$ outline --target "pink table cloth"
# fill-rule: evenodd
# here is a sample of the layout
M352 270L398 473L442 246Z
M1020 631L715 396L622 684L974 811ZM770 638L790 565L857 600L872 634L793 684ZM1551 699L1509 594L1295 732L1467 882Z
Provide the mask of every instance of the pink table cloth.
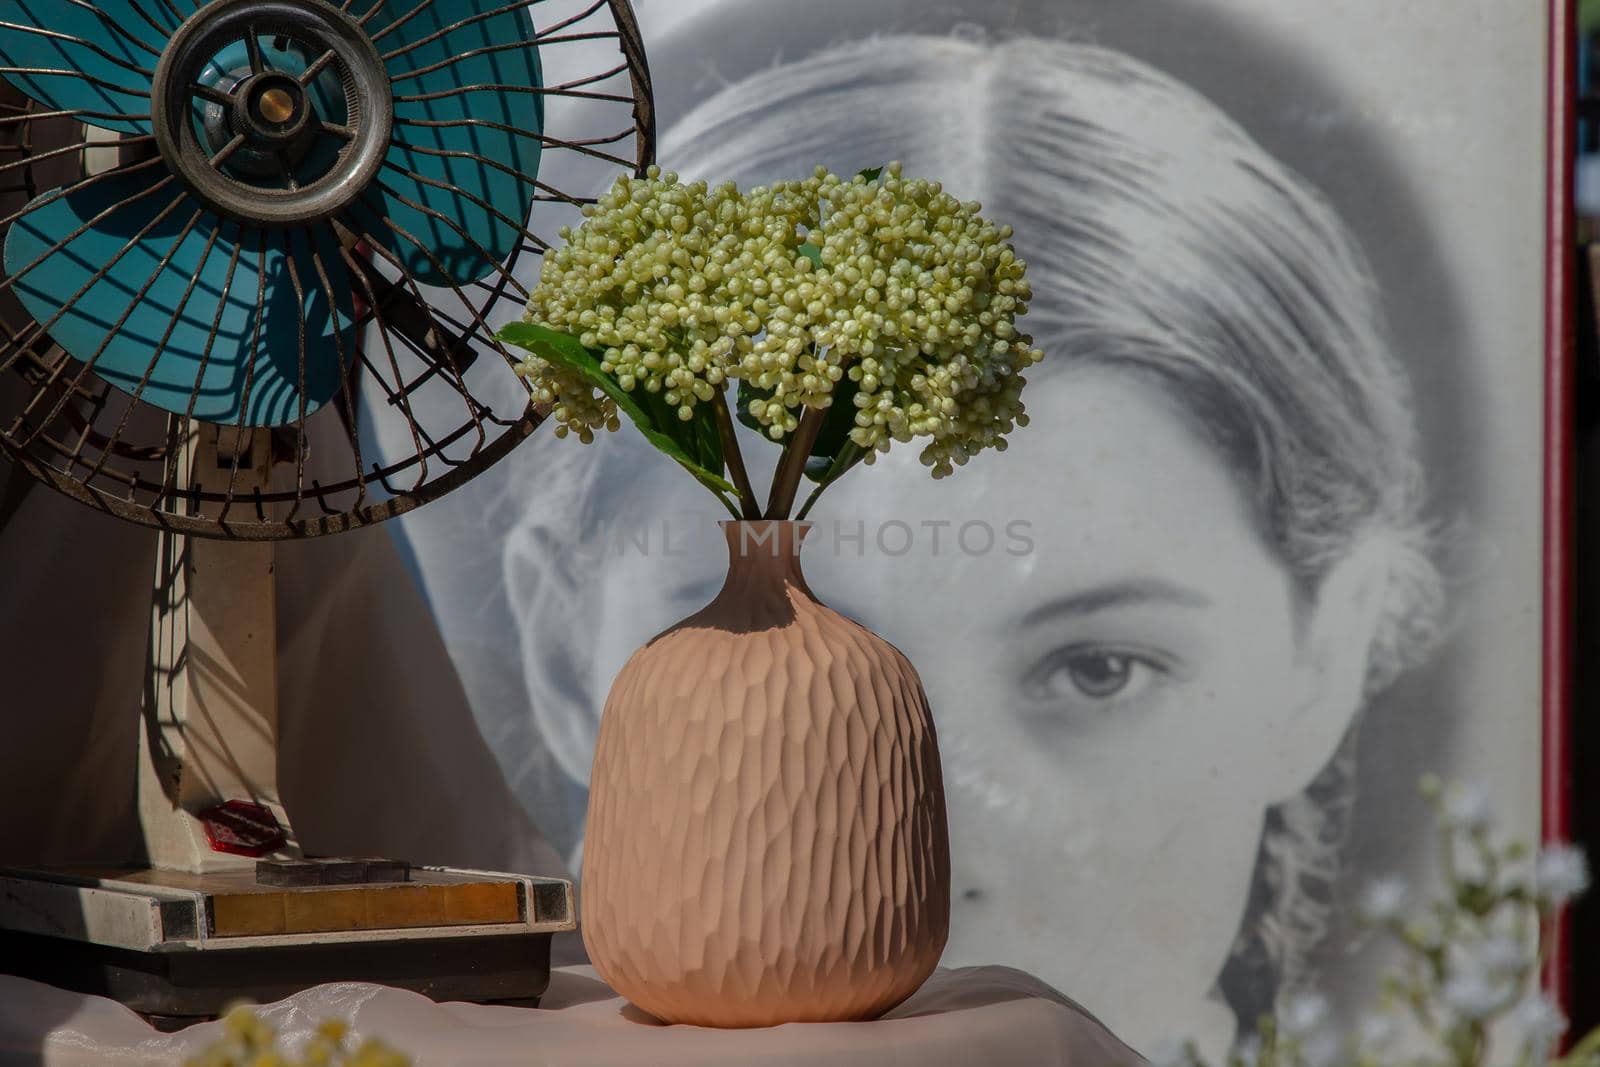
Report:
M1139 1067L1144 1061L1077 1004L1031 976L1007 967L941 969L911 998L879 1021L841 1024L791 1024L767 1029L727 1031L659 1024L626 1004L586 967L557 968L540 1009L433 1002L418 994L374 985L349 983L323 985L259 1010L293 1053L321 1021L337 1017L348 1021L356 1038L377 1037L413 1058L416 1067L484 1067L515 1064L560 1067L668 1067L861 1065L875 1067L1049 1067ZM0 1064L57 1067L138 1067L179 1064L217 1039L220 1023L198 1024L176 1034L161 1034L118 1003L0 975Z

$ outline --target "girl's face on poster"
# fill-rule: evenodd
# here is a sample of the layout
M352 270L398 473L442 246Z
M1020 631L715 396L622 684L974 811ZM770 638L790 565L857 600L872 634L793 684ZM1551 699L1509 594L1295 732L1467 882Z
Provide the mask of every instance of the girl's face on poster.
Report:
M1340 595L1337 611L1302 593L1268 543L1234 473L1163 391L1126 373L1076 368L1056 371L1028 388L1033 426L1017 431L1006 454L986 453L946 482L933 482L909 446L849 475L822 498L803 561L820 599L858 618L904 650L921 673L935 712L949 801L954 877L949 964L1003 963L1028 969L1084 1003L1119 1033L1147 1035L1155 1019L1176 1034L1228 1031L1221 1002L1206 999L1237 932L1250 889L1264 810L1303 788L1333 749L1358 705L1367 654L1359 595ZM661 609L663 625L690 613L714 593L723 563L697 549L664 584L658 561L622 558L609 583L607 617L638 612L638 589L677 585L682 595ZM631 646L606 651L601 671L618 669Z
M1016 432L1005 454L986 454L941 484L889 456L891 470L856 471L823 508L836 516L865 519L868 561L859 559L826 519L813 534L815 587L825 600L833 593L909 655L932 695L949 791L954 869L951 963L1007 962L1038 973L1126 1032L1146 1032L1155 1018L1178 1034L1203 1030L1220 1003L1203 1004L1236 935L1251 885L1264 810L1301 789L1332 751L1359 702L1370 634L1361 605L1370 597L1341 580L1326 584L1338 606L1302 592L1267 542L1238 478L1164 390L1126 373L1084 369L1055 373L1028 387L1033 426ZM917 529L915 550L890 559L906 538L897 526L877 539L882 520L893 517ZM875 583L869 601L851 593L864 581Z

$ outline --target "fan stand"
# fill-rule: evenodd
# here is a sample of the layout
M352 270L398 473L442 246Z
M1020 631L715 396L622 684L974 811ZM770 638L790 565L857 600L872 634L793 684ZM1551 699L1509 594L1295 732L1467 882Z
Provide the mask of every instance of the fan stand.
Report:
M291 861L302 857L277 787L278 706L276 670L275 546L270 542L223 542L161 532L158 540L148 670L139 743L138 808L146 861L155 869L200 875L254 871L258 856ZM180 446L178 497L192 478L210 472L213 480L237 467L236 492L243 501L270 487L271 433L189 423ZM241 800L264 809L283 838L281 845L242 852L217 851L197 813L228 800Z
M0 954L15 973L121 1001L167 1029L217 1015L235 1000L273 1001L324 981L371 981L416 990L436 999L536 1003L548 984L552 935L577 928L572 884L562 880L363 859L305 859L277 789L278 723L274 549L272 542L219 541L163 531L159 536L137 790L144 853L135 867L34 870L0 868ZM229 471L240 508L270 481L272 435L195 422L182 435L179 473L197 480Z

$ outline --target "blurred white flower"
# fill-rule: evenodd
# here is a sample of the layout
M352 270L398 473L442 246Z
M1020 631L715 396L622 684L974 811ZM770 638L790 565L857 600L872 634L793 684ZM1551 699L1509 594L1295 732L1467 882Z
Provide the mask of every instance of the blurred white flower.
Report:
M1528 1056L1537 1062L1541 1062L1547 1058L1552 1048L1568 1028L1568 1020L1559 1008L1543 994L1535 994L1521 1001L1510 1014L1511 1024L1521 1036L1524 1050Z
M1479 967L1467 966L1459 969L1447 979L1441 992L1446 1005L1460 1018L1478 1020L1485 1019L1504 1009L1508 1005L1516 991L1514 983L1501 976L1494 975Z
M1586 856L1580 848L1566 844L1551 844L1541 851L1535 864L1535 889L1540 898L1556 906L1560 906L1585 892L1590 886L1590 874Z
M1436 918L1430 915L1410 921L1405 925L1404 934L1424 950L1433 950L1443 947L1444 931Z
M1463 970L1480 972L1492 979L1512 978L1533 962L1537 947L1527 941L1504 934L1496 934L1465 948Z
M1469 831L1487 830L1493 819L1492 804L1488 792L1480 786L1463 786L1451 790L1447 793L1443 812L1445 825L1449 827Z
M1403 878L1391 875L1376 879L1368 884L1361 896L1359 905L1361 916L1371 923L1385 923L1400 918L1408 897L1408 888Z
M1293 995L1283 1009L1280 1024L1281 1031L1288 1037L1301 1040L1308 1038L1325 1024L1329 1016L1329 1004L1325 997L1318 993L1309 992Z
M1391 1015L1375 1013L1363 1017L1358 1029L1358 1041L1361 1048L1368 1053L1375 1053L1386 1049L1395 1042L1398 1036L1398 1024Z
M1400 943L1409 959L1384 971L1377 999L1355 1028L1346 1032L1323 996L1312 992L1282 998L1275 1021L1263 1022L1262 1037L1242 1041L1230 1054L1224 1067L1392 1067L1453 1064L1457 1067L1484 1067L1490 1061L1479 1037L1518 1042L1515 1062L1521 1067L1557 1067L1559 1042L1570 1026L1557 1003L1536 992L1538 947L1534 932L1549 906L1566 903L1590 888L1590 869L1582 851L1566 843L1548 846L1534 858L1526 845L1492 840L1493 813L1486 792L1476 788L1447 787L1433 778L1424 784L1425 795L1437 802L1439 831L1472 837L1442 851L1438 894L1413 896L1401 878L1384 876L1365 886L1356 903L1361 918L1377 927L1375 933ZM1191 1047L1157 1067L1209 1067ZM1577 1040L1600 1048L1600 1029Z

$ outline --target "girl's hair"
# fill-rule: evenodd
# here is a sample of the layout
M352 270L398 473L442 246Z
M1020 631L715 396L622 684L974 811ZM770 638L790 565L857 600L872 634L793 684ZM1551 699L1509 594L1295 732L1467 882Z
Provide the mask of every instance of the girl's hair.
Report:
M694 177L759 182L795 176L819 162L842 174L899 158L908 174L938 174L955 195L982 201L987 215L1012 224L1036 297L1026 325L1048 357L1034 373L1085 363L1116 367L1160 382L1227 459L1255 507L1261 530L1309 598L1330 568L1358 544L1380 550L1388 562L1387 602L1369 654L1368 692L1382 688L1434 643L1440 579L1429 558L1408 383L1386 347L1369 270L1356 245L1326 201L1197 93L1134 59L1099 47L1042 39L985 40L898 36L856 42L750 77L708 99L667 133L662 161ZM1222 991L1247 1023L1304 978L1310 953L1325 936L1328 899L1349 817L1355 736L1354 731L1309 789L1267 813L1254 894Z

